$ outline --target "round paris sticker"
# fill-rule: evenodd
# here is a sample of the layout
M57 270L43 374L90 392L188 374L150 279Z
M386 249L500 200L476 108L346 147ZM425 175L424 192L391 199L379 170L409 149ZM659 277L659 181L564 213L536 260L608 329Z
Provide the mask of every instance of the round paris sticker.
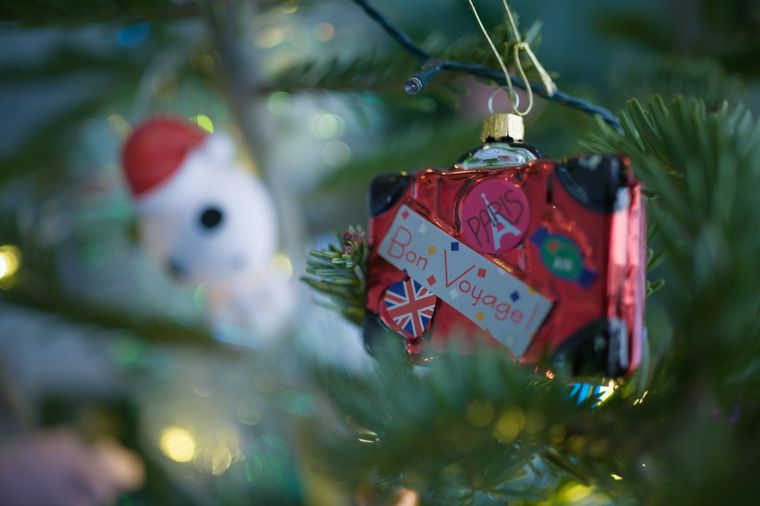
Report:
M461 225L463 234L469 245L478 251L484 253L496 254L512 249L520 243L528 229L530 213L527 197L521 189L509 181L502 179L490 179L477 184L469 193L463 202L461 216Z

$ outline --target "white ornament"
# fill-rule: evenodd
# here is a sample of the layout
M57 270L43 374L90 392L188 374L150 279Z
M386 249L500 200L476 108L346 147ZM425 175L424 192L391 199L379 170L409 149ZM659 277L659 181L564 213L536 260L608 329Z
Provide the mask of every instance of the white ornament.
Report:
M243 344L258 345L282 331L288 320L293 303L292 289L286 276L272 268L277 247L277 221L272 199L262 183L236 163L234 142L225 134L217 133L197 138L197 132L185 132L183 128L194 128L175 120L159 119L150 121L138 129L126 145L124 157L125 172L135 195L141 240L147 252L177 281L193 287L201 286L207 299L213 327L221 339ZM153 162L159 171L167 172L161 142L149 135L167 136L166 147L172 160L179 159L179 164L158 182L145 188L145 172ZM151 132L151 122L163 122ZM177 156L176 149L185 150L184 156ZM141 150L141 143L148 146Z

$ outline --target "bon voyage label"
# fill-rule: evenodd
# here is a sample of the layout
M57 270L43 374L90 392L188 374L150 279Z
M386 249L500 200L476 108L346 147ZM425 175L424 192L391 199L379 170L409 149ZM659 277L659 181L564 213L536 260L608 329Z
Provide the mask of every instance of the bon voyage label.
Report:
M394 266L405 271L412 278L449 304L464 316L485 330L517 356L522 356L552 306L552 302L505 270L456 239L404 204L399 210L389 231L380 245L379 254Z

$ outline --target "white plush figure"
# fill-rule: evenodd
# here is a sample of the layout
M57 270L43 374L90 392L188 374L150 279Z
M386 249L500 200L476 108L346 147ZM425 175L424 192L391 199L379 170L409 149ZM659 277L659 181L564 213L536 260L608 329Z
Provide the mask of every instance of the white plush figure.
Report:
M258 180L235 163L235 145L229 137L221 133L207 134L189 123L171 118L154 118L137 127L125 144L122 157L124 172L135 199L142 242L150 255L178 281L195 287L202 284L207 298L211 317L218 339L256 346L282 331L287 322L292 306L291 287L281 274L271 269L277 245L276 214L269 194Z

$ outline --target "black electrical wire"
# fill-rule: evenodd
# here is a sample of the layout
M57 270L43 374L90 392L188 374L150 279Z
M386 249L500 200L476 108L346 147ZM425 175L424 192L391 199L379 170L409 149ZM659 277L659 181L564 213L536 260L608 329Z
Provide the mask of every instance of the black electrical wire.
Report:
M377 23L406 51L422 64L421 70L407 80L404 89L409 94L419 94L435 76L444 71L460 72L488 79L506 86L506 78L501 72L482 64L468 64L454 60L440 59L435 58L417 45L410 36L395 26L382 14L373 7L365 0L351 0L363 9L366 14ZM514 85L522 89L529 87L536 94L546 99L578 110L590 115L597 116L617 130L621 130L620 120L609 110L580 98L558 90L549 95L542 84L531 81L526 82L515 76L510 76Z

